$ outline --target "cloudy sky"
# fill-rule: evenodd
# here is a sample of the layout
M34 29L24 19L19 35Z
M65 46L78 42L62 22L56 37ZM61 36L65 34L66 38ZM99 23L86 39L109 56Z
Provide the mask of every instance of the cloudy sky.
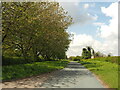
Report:
M80 2L60 2L60 4L67 12L68 10L68 14L72 16L74 24L73 24L67 29L69 33L75 34L74 35L73 40L70 45L68 52L67 50L67 55L70 56L74 56L81 55L82 49L84 47L89 46L93 47L96 52L99 51L105 54L112 53L112 55L118 55L118 3L116 2Z

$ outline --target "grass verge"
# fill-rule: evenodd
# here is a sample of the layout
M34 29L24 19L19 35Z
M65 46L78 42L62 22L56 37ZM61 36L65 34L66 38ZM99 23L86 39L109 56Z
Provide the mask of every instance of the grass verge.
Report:
M2 80L5 81L17 79L22 78L29 77L35 75L37 75L49 72L60 69L63 69L68 63L68 61L66 60L62 60L60 61L51 61L37 62L29 64L12 65L8 66L3 66L2 69Z
M111 61L109 57L109 61L108 58L106 58L102 57L102 58L89 59L85 60L81 60L80 63L82 64L87 68L94 73L107 85L111 88L118 88L118 64L117 63L113 63L111 62L112 60ZM113 57L110 58L113 59Z

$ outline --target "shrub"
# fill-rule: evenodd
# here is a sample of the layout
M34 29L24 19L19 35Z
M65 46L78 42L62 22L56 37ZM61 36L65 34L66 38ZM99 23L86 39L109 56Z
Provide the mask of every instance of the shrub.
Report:
M77 56L72 60L76 61L80 61L81 59L81 57L79 56Z
M10 65L23 64L30 63L34 62L33 59L29 58L31 57L27 58L27 60L26 60L22 57L4 57L3 55L2 59L2 63L3 67L5 65Z

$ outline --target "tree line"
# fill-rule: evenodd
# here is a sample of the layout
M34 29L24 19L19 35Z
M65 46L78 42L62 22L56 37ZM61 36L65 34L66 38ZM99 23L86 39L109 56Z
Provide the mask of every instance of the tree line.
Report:
M2 2L2 55L5 56L13 56L24 57L25 60L27 60L27 57L32 57L35 59L39 59L39 55L40 56L47 60L52 59L50 58L57 59L61 59L66 57L66 52L69 46L71 40L70 39L71 35L66 32L66 30L68 27L68 26L72 24L72 19L62 7L56 2Z
M110 53L107 55L104 54L99 51L95 52L97 51L93 50L95 49L90 46L87 46L83 48L82 51L81 55L79 56L70 56L69 58L70 60L79 61L82 59L87 59L99 57L109 57L113 55Z
M95 52L95 51L91 46L87 46L87 47L82 49L82 58L84 59L88 59L98 57L105 57L106 55L100 52L101 51ZM110 53L106 56L110 57L111 55L111 53Z

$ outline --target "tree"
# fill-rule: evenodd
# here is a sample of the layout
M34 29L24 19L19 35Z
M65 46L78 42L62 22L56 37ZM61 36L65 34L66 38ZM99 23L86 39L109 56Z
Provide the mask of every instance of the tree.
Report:
M74 59L74 61L80 61L81 60L81 56L76 56Z
M2 38L3 46L3 52L7 49L13 51L17 50L16 49L20 51L21 52L21 56L22 56L26 59L27 55L28 57L28 52L31 48L32 44L32 40L34 37L36 30L35 25L32 23L35 22L34 18L37 17L37 13L36 15L37 9L37 4L35 7L34 3L15 2L6 2L2 3L2 5L3 13L2 11L3 15L2 20L3 30L2 28L3 34L3 40ZM14 48L13 49L13 50L10 49ZM35 9L36 7L36 11ZM30 8L31 7L33 8ZM31 13L32 12L34 13Z
M84 59L88 59L92 57L93 56L94 58L95 54L94 49L92 47L88 46L85 48L83 48L82 53L82 58Z
M89 46L85 47L87 48L88 56L88 58L91 58L92 54L91 53L92 48Z
M2 5L2 16L3 14L2 21L2 25L3 29L2 30L3 36L2 40L3 44L3 55L6 55L6 53L10 54L10 52L13 52L16 56L16 53L19 53L19 55L24 57L26 59L30 56L34 57L34 59L38 59L39 54L40 55L46 59L55 58L63 58L66 56L65 53L67 50L69 46L70 41L70 36L66 31L66 30L70 24L71 26L72 20L72 18L68 15L67 14L62 7L60 7L59 3L55 2L41 2L37 3L33 2L3 2Z
M89 58L87 49L85 48L83 48L82 53L82 58L84 59L88 59Z
M108 57L111 57L113 55L110 53L109 52Z
M105 55L99 51L95 53L95 57L104 57Z
M70 56L69 58L70 60L74 60L75 56Z

